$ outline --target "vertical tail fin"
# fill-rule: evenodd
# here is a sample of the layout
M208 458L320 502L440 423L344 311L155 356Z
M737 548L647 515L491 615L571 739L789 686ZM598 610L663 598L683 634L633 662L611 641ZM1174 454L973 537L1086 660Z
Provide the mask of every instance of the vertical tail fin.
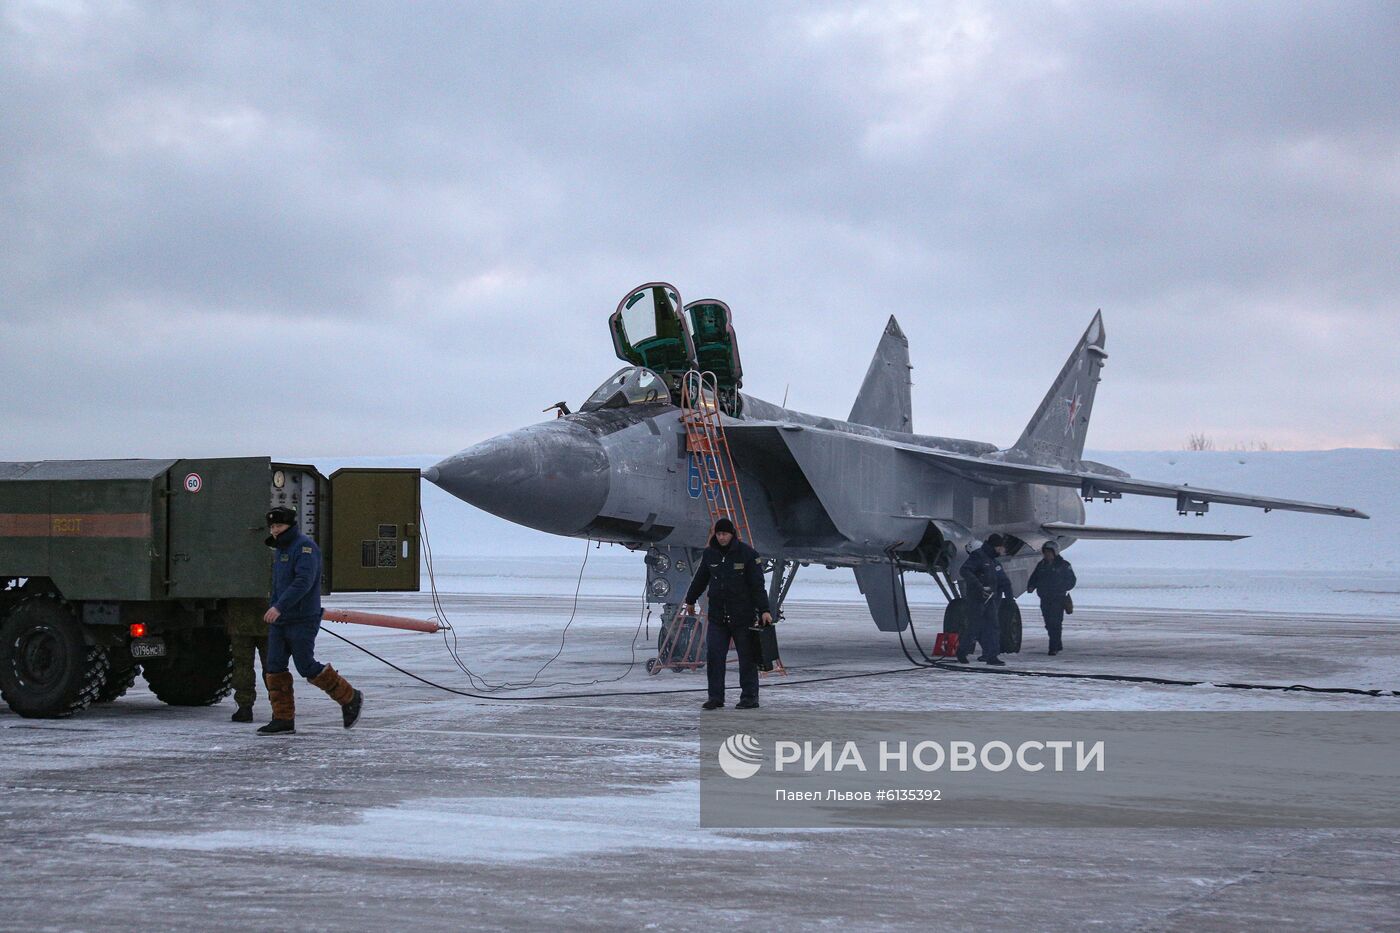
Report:
M1105 334L1101 312L1097 312L1049 391L1012 449L1033 463L1048 465L1076 465L1082 456L1096 389L1106 354L1104 350Z
M848 420L850 423L899 432L912 432L912 412L908 342L895 318L891 316L880 340Z

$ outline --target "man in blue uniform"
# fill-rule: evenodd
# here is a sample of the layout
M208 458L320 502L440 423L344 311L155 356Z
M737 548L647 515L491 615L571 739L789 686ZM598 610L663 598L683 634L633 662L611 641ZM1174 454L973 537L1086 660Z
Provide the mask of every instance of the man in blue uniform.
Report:
M974 639L981 642L982 652L978 659L991 666L1004 666L1006 662L999 660L1000 642L1000 617L1003 598L1011 596L1010 583L998 560L1007 552L1002 534L993 534L963 562L960 572L964 597L967 602L965 635L959 641L957 659L959 663L968 663L968 654L972 650Z
M1033 570L1028 582L1027 592L1038 593L1044 623L1049 639L1049 655L1054 656L1062 650L1062 625L1068 599L1068 593L1075 587L1077 581L1071 564L1058 554L1058 545L1052 540L1042 546L1042 559Z
M724 706L727 659L731 640L738 656L741 695L735 709L757 708L759 687L759 646L750 629L756 620L762 625L772 625L772 620L760 558L755 550L737 537L735 526L728 518L720 518L715 524L712 536L685 597L684 612L695 615L695 601L708 589L707 661L708 698L701 708L713 710Z
M321 663L314 658L315 639L321 623L321 557L318 545L297 528L295 510L278 506L266 514L270 535L265 544L273 548L271 604L262 619L268 624L268 647L265 666L265 679L273 712L271 722L257 730L261 735L295 733L295 711L292 675L287 667L290 658L299 673L341 705L344 728L351 728L360 716L363 696L329 665Z

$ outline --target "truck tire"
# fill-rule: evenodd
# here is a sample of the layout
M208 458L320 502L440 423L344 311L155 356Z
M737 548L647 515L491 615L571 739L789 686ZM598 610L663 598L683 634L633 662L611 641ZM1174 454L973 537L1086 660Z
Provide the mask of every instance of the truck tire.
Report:
M124 647L107 649L109 668L105 684L93 702L97 704L110 703L121 697L134 685L138 667L132 660L129 650Z
M24 600L11 611L0 625L0 694L15 713L28 718L62 718L84 709L95 701L105 685L108 671L108 658L104 649L86 644L80 624L67 604L54 597L36 596Z
M232 692L232 657L228 637L222 629L204 628L190 630L166 636L167 654L164 658L154 658L142 662L142 674L152 692L166 704L180 706L208 706L219 702Z

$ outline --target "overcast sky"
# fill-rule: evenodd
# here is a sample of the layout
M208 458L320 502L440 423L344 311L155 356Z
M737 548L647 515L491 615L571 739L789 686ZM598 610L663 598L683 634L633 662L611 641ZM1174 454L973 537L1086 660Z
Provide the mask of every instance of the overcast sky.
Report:
M915 429L1011 444L1096 308L1104 309L1109 356L1088 442L1094 449L1177 448L1195 431L1225 447L1262 441L1276 447L1395 446L1400 436L1400 4L1124 3L361 4L0 2L0 458L261 454L284 456L445 453L535 419L560 398L576 404L616 368L605 319L630 286L657 278L675 283L684 298L721 297L734 307L749 392L805 410L845 417L887 316L895 313L912 342Z

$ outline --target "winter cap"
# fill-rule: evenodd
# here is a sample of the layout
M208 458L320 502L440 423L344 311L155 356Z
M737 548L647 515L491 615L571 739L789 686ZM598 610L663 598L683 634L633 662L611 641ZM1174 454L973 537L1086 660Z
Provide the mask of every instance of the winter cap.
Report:
M1058 553L1058 544L1053 540L1048 540L1042 545L1041 549L1043 552L1047 550Z
M733 535L737 534L733 523L728 517L722 517L714 524L714 533L727 533Z
M293 508L280 506L274 508L267 512L266 517L268 526L275 524L295 525L297 522L297 511Z
M1005 546L1005 539L1000 533L994 533L986 539L985 544L990 547L994 547Z

